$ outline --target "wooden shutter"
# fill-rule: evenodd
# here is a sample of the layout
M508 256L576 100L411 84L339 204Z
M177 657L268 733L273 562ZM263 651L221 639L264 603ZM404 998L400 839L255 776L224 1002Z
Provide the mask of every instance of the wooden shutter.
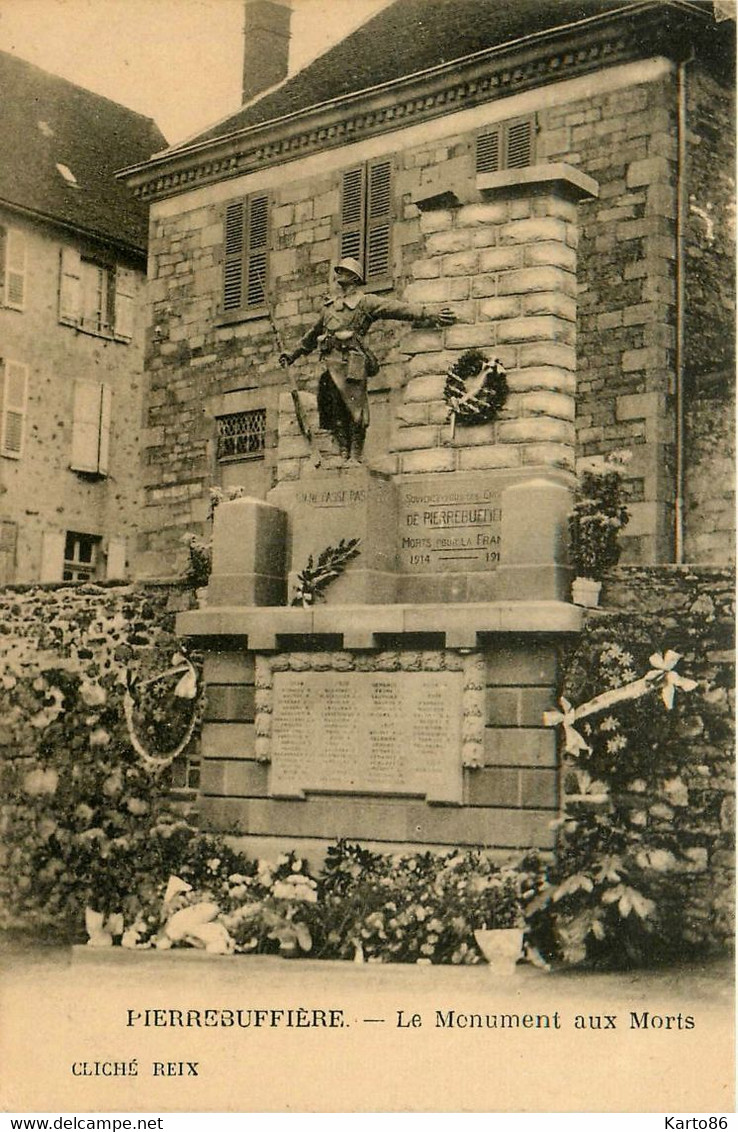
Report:
M364 165L343 173L342 183L340 242L340 258L353 257L363 264L364 252L365 204L366 178Z
M5 305L16 310L23 310L25 306L26 278L26 234L11 228L6 231L5 248L4 296Z
M505 168L522 168L532 164L534 131L532 118L509 123L506 132L506 145Z
M64 554L66 539L65 532L47 532L42 533L40 576L40 582L54 582L62 580L64 569Z
M14 581L18 530L18 524L11 520L1 520L0 525L0 585L5 585Z
M72 450L70 465L73 470L91 474L106 475L108 470L111 409L111 393L108 387L99 383L83 380L77 380L74 387L74 396Z
M103 384L100 388L100 429L99 442L98 473L104 477L108 474L109 467L112 397L112 392L109 386Z
M268 284L267 271L269 224L269 202L266 194L251 196L248 201L247 224L246 303L247 308L261 307L265 304Z
M500 168L500 127L482 133L477 137L476 158L476 173L482 173L497 172Z
M106 579L112 581L123 580L126 576L126 538L112 537L108 540L107 552Z
M135 290L135 273L129 269L118 266L115 271L114 329L115 336L129 340L133 338L134 330Z
M506 169L527 167L534 161L535 119L531 118L511 120L486 129L477 137L476 148L476 173L491 173Z
M76 249L69 247L62 247L60 262L59 309L59 318L61 322L77 325L81 317L81 256Z
M368 192L365 276L368 282L378 279L389 274L390 270L392 204L391 185L391 161L384 160L369 164L368 172Z
M0 425L0 455L17 459L22 456L23 449L27 403L28 365L6 360L2 368L2 411Z
M244 201L235 201L226 206L224 233L224 266L223 307L224 311L238 310L242 307L243 289L244 221Z

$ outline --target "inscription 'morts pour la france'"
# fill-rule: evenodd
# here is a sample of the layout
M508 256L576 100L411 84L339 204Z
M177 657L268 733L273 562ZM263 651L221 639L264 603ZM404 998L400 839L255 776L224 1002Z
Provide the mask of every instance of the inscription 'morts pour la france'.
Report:
M501 518L500 491L482 485L477 476L458 480L447 488L408 483L401 486L400 523L400 558L402 570L407 573L431 573L455 571L481 571L495 568L500 562Z
M276 672L274 676L270 794L297 797L306 791L388 793L424 796L437 801L460 802L462 785L461 756L462 680L461 672L397 673L369 672Z

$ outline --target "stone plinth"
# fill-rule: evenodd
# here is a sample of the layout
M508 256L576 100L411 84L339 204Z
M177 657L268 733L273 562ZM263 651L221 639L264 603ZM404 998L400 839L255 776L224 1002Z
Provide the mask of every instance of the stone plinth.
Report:
M213 552L212 571L208 587L208 605L219 606L236 604L248 606L268 606L283 605L286 599L285 547L287 523L284 511L262 500L246 498L221 503L215 512L213 530Z
M290 595L296 590L298 574L305 569L311 556L314 562L326 548L337 546L341 540L360 539L359 556L348 565L344 573L332 582L324 595L328 604L380 603L394 601L396 594L396 558L397 508L395 487L390 479L363 466L346 465L329 471L314 470L297 481L283 482L269 494L270 502L284 509L289 517L288 560L288 582Z
M568 564L568 516L572 507L572 495L568 484L540 476L507 486L501 495L500 564L495 580L497 599L552 599L565 600L569 593L572 572Z
M520 472L493 471L404 477L398 485L399 512L398 521L398 600L409 602L477 602L503 599L538 600L564 600L570 576L567 565L566 516L571 507L571 477L551 469L543 469L533 478Z
M556 705L559 646L581 627L582 612L564 602L515 602L444 606L391 605L269 609L207 609L179 615L178 633L205 641L206 718L203 725L200 812L207 827L240 832L257 855L267 838L281 851L301 843L317 857L337 837L394 848L482 845L502 851L526 847L552 848L559 803L557 732L544 724L543 713Z

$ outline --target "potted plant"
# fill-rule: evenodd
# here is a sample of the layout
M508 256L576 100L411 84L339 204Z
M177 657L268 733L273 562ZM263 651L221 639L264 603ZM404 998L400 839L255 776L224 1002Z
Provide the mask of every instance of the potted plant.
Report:
M581 468L578 482L574 507L569 516L570 560L576 574L572 586L572 600L576 604L592 607L598 605L602 579L605 573L619 562L621 550L619 540L620 533L629 520L629 513L623 499L622 467L629 457L630 453L611 453L608 457L594 459Z
M470 896L477 908L477 914L483 917L480 926L474 930L474 939L487 964L497 973L508 974L514 971L518 960L523 956L523 934L524 920L521 908L521 886L524 874L518 869L504 866L487 876L473 879L470 883Z

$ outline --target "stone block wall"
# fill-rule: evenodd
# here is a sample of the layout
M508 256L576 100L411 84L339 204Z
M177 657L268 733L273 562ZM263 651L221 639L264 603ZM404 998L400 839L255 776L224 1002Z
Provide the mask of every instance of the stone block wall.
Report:
M684 559L688 562L733 562L735 546L735 337L732 330L735 308L735 114L733 93L725 91L704 71L690 66L687 90L687 157L689 165L685 269L685 428Z

